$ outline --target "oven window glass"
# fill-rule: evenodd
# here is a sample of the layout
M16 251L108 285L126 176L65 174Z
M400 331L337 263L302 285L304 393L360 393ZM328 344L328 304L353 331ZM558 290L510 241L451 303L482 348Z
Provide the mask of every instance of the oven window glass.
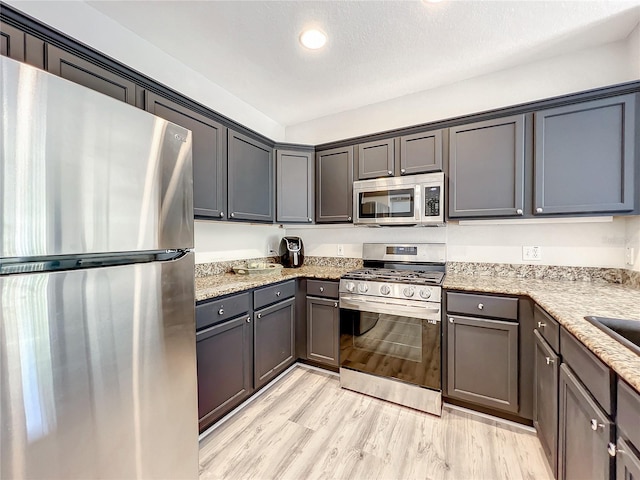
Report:
M435 389L441 389L441 354L440 350L441 338L441 323L431 324L427 320L390 314L340 309L340 362L341 366L379 376L388 377Z
M410 188L408 189L385 190L369 192L361 192L359 195L359 214L360 218L414 217L414 189Z

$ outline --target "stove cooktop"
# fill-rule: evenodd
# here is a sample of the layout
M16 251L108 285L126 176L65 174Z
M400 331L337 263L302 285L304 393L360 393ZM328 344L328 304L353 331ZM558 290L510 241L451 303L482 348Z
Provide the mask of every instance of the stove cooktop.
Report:
M365 268L359 270L351 271L341 277L344 279L366 281L387 282L400 283L416 285L441 285L444 277L444 272L437 271L405 270L399 270L380 268Z

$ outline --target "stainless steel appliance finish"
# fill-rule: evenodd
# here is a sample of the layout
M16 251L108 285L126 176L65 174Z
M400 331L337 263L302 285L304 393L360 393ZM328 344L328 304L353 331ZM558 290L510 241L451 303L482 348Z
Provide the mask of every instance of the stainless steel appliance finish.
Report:
M418 175L357 181L353 182L353 214L354 224L358 224L374 226L391 225L411 225L434 226L444 225L444 172L439 172Z
M365 268L348 273L341 278L339 290L341 323L341 344L340 361L341 383L343 387L439 415L441 410L441 286L444 275L444 244L364 244ZM407 258L425 258L439 260L436 262L406 262Z
M194 309L191 132L117 101L31 67L0 56L3 146L0 161L0 348L0 478L198 478L198 433Z

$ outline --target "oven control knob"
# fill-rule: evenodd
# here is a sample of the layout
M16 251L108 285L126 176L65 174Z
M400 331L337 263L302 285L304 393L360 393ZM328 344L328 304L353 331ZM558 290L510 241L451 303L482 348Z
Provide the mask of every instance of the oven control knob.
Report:
M422 299L427 299L431 297L431 290L427 289L423 289L418 293L420 293L420 297L424 298Z
M369 286L365 283L362 283L358 284L358 291L361 293L365 293L369 290Z
M353 292L355 289L355 283L353 282L347 282L345 285L346 290L350 292Z
M380 293L384 295L389 295L391 291L391 290L390 286L385 284L380 287Z
M415 291L413 287L406 287L405 289L404 287L403 294L407 297L413 297Z

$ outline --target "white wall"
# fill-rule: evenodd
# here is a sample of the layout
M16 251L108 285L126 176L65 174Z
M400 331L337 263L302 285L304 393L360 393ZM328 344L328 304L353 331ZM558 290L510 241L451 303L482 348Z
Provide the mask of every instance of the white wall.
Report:
M195 221L195 246L196 254L195 258L196 264L230 260L265 257L269 255L271 250L277 251L280 239L285 235L284 230L277 225L248 224L227 222Z
M636 40L640 34L637 27L633 35L624 40L500 71L441 87L294 125L286 127L286 139L291 142L316 144L454 117L598 87L640 79L638 63Z
M447 242L447 257L449 261L524 264L522 263L570 266L585 266L623 268L627 227L625 218L615 217L607 223L546 223L520 224L514 223L485 225L481 224L461 225L456 222L449 222L446 227L430 228L372 228L347 226L286 228L286 235L300 236L303 240L306 254L313 256L336 256L338 244L343 244L346 257L362 257L362 242ZM540 262L522 261L522 246L542 246L542 258Z
M640 78L640 22L629 36L627 40L628 56L630 60L630 66L635 73L636 78Z
M80 1L33 1L7 0L8 4L83 43L113 58L236 121L276 141L284 140L284 127L210 80L203 76L95 9Z
M633 248L633 256L630 260L630 262L625 265L626 267L636 271L640 271L640 216L626 218L626 248Z

